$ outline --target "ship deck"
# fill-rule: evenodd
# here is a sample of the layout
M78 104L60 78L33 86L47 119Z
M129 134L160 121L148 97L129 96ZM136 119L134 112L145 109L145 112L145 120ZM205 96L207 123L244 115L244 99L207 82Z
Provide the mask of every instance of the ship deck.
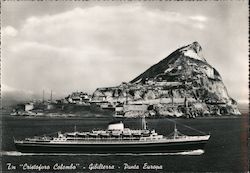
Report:
M15 141L15 143L24 144L70 144L116 144L145 144L164 143L171 143L199 141L205 141L209 139L210 135L207 135L203 136L188 136L176 138L171 138L153 139L153 140L149 138L126 138L128 139L120 138L111 138L113 137L102 139L104 138L71 138L66 140L62 140L40 141L42 140L38 141Z

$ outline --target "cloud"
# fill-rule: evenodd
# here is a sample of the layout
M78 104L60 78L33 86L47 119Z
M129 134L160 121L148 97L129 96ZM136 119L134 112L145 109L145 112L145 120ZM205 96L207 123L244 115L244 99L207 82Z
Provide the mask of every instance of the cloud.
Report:
M199 22L206 22L208 20L207 17L201 15L198 15L194 16L190 16L189 19Z
M11 26L6 26L8 27L3 27L2 30L2 35L5 36L9 36L13 37L17 36L18 32L15 28Z
M166 54L159 50L164 50L167 45L168 40L162 36L175 31L183 32L183 25L191 30L196 30L197 28L189 17L179 13L166 11L154 10L150 10L138 5L133 7L124 5L115 7L109 6L102 7L98 6L86 8L76 8L72 10L52 15L36 16L31 16L26 19L18 30L10 26L3 29L5 35L16 36L15 40L4 39L5 47L3 54L5 58L3 60L3 81L11 86L15 86L29 90L39 90L59 87L63 90L86 88L87 90L92 91L97 87L119 84L122 80L129 81L141 72L141 68L134 67L148 67L159 60L150 57L157 57L161 58ZM156 52L160 53L157 56Z
M196 23L192 26L194 27L202 30L203 29L205 28L205 25L200 23Z
M18 88L14 88L14 87L3 84L1 84L1 92L6 93L17 93L17 92L21 93L30 94L34 94L33 91L27 90L21 90Z
M154 32L172 31L169 26L174 25L184 26L192 29L203 29L205 25L202 16L189 17L179 13L173 12L154 10L150 11L140 6L136 6L132 8L127 8L123 6L113 7L103 7L98 6L86 9L76 8L73 10L53 15L39 16L33 16L27 19L21 30L21 37L25 39L45 44L49 44L58 47L64 46L67 47L71 47L78 50L82 48L87 49L88 45L92 45L95 44L94 47L106 45L113 45L114 41L122 50L128 39L133 40L135 36L139 37L138 41L142 39L151 39L151 35L145 36L144 33L155 34ZM133 43L138 45L138 42ZM126 42L123 42L125 38Z
M77 8L67 11L55 14L36 16L30 16L22 22L20 27L16 27L8 26L3 29L3 49L2 56L3 70L2 80L5 85L17 88L41 93L43 89L50 91L50 89L59 93L67 94L72 91L77 90L86 90L90 93L98 87L119 85L122 81L130 81L153 64L158 62L180 46L183 46L196 40L206 42L211 40L211 35L215 35L220 32L207 29L211 24L211 18L201 14L193 15L188 15L179 12L147 8L140 5L124 5L118 6L97 6L82 8ZM214 46L218 48L219 41Z
M4 92L10 92L17 91L17 89L6 85L5 84L1 84L1 91Z

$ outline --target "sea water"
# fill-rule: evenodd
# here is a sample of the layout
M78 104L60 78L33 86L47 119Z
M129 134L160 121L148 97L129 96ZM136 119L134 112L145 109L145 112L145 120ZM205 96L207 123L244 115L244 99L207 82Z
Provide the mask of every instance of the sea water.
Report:
M44 153L21 153L16 150L13 142L13 138L20 139L27 137L32 137L36 135L51 134L58 131L65 132L74 131L75 127L77 131L88 131L94 129L105 129L107 125L112 119L111 117L99 118L73 117L69 118L65 117L61 118L57 117L14 117L6 114L2 116L2 149L1 153L2 161L2 172L125 172L178 172L182 171L189 172L243 172L247 170L248 161L247 138L248 131L246 123L247 119L241 118L220 118L186 119L151 119L147 120L148 128L156 130L160 134L167 135L173 132L175 120L178 130L187 135L202 135L199 131L212 134L204 150L200 150L177 153L150 153L135 154L131 153L121 154L88 154L76 153L77 154L52 153L48 154ZM135 129L141 128L141 121L138 119L128 119L124 122L126 126ZM196 129L200 131L192 130Z

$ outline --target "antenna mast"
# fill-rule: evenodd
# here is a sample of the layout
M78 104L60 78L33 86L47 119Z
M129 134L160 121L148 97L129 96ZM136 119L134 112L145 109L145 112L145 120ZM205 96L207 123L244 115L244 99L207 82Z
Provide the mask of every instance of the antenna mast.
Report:
M44 94L45 94L43 89L43 95L42 100L43 104L45 100L44 99Z
M52 97L53 99L52 94L52 89L51 91L50 100L52 103Z

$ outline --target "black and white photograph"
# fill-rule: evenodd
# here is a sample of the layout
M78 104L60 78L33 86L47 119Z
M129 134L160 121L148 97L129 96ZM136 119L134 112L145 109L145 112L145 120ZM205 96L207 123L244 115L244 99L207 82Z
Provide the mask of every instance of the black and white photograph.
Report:
M214 0L188 1L160 0L20 0L1 0L1 141L1 160L0 173L64 173L158 172L248 172L249 168L249 41L249 8L247 0L218 1Z

